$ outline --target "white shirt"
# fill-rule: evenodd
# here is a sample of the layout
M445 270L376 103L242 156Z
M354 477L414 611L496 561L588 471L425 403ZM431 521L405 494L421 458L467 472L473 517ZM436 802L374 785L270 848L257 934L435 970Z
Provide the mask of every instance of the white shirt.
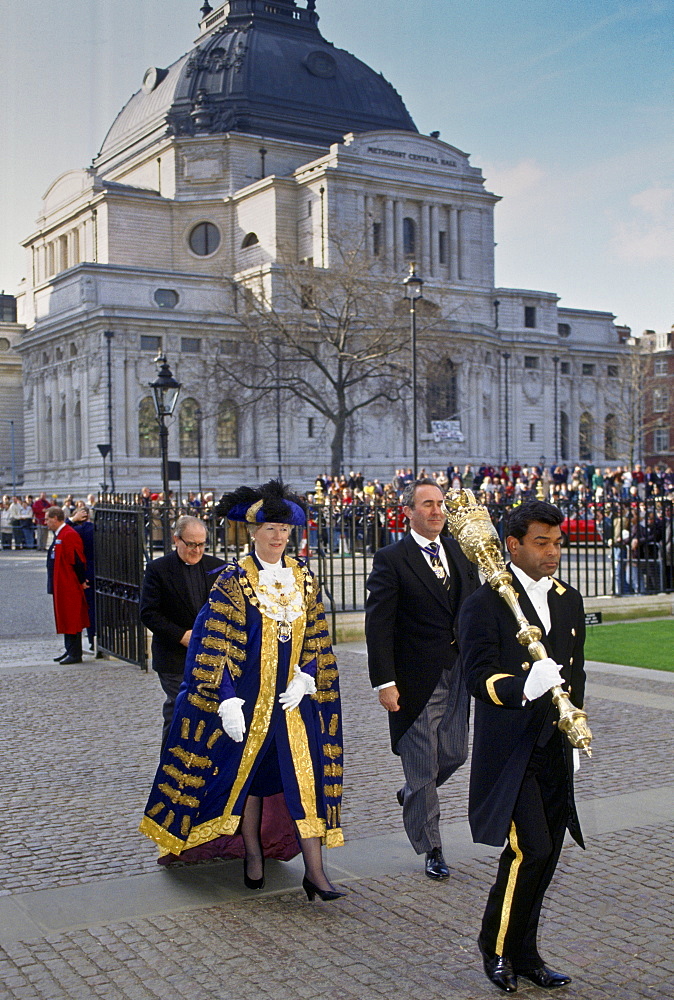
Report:
M551 619L548 601L548 593L552 585L552 577L543 577L540 581L535 581L522 570L511 563L510 569L516 580L527 594L545 630L546 634L550 632L551 626Z
M422 550L422 554L431 568L432 566L430 553L423 551L427 546L434 542L439 545L439 557L449 578L450 572L450 568L448 562L446 553L438 535L433 539L429 539L417 533L414 529L410 529L410 534Z

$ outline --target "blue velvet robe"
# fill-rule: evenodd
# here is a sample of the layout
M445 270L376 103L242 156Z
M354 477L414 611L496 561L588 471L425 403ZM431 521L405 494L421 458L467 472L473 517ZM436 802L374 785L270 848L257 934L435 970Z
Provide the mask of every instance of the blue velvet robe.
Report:
M237 832L247 794L272 795L282 791L287 809L303 838L319 836L328 847L342 845L341 810L343 759L338 675L315 577L303 563L285 556L304 598L304 611L292 624L292 639L284 644L277 639L277 622L260 613L255 596L259 567L253 556L225 565L194 625L187 656L184 681L176 703L172 725L139 830L158 843L163 853L176 855ZM277 699L289 684L295 664L316 678L317 695L304 697L297 708L285 712ZM242 743L236 743L224 733L217 710L221 701L232 696L242 698L246 729Z

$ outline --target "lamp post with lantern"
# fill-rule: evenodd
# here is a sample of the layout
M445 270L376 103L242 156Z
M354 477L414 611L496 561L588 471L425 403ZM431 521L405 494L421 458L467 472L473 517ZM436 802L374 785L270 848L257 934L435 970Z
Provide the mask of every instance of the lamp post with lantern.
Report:
M165 420L173 414L181 386L180 382L175 379L167 362L165 355L160 354L153 360L158 368L157 378L149 385L152 390L156 413L159 426L160 448L162 467L163 504L162 515L163 546L165 554L170 551L169 514L168 441L168 429Z
M410 304L411 340L412 372L412 426L413 448L413 469L415 480L418 474L418 442L417 419L417 340L416 317L416 302L422 298L423 279L417 275L415 263L411 262L409 266L409 273L403 282L405 295Z

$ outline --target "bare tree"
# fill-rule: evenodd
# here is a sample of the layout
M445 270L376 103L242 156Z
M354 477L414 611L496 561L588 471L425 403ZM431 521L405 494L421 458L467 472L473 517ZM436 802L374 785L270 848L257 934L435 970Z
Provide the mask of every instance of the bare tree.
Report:
M648 418L647 395L649 388L648 374L651 366L652 343L645 337L630 337L626 342L626 349L617 363L610 383L613 389L608 398L613 409L613 426L605 428L607 437L605 450L607 458L611 457L628 463L632 469L636 462L642 461L642 445L644 436L654 422Z
M403 398L409 385L409 325L405 312L389 281L376 274L373 264L359 248L350 247L346 241L331 240L331 268L321 269L291 262L261 268L243 282L245 309L236 316L248 346L244 356L217 357L213 372L220 386L244 389L249 403L268 397L273 402L278 393L296 398L323 416L332 427L331 472L337 475L342 467L347 423L355 414L379 403L396 403Z

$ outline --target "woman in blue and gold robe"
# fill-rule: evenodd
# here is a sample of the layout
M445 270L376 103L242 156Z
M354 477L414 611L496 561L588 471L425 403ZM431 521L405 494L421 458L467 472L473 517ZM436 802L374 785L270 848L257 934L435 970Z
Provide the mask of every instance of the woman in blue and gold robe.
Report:
M184 682L176 703L172 724L140 829L157 843L166 859L244 856L244 881L249 888L262 888L265 856L288 859L302 850L306 873L303 885L309 898L336 898L323 870L321 847L342 845L341 802L343 765L338 674L315 577L303 563L283 554L292 525L305 523L304 509L282 485L273 481L258 490L243 488L223 497L219 510L231 520L246 521L255 540L255 553L225 565L195 623L187 655Z

